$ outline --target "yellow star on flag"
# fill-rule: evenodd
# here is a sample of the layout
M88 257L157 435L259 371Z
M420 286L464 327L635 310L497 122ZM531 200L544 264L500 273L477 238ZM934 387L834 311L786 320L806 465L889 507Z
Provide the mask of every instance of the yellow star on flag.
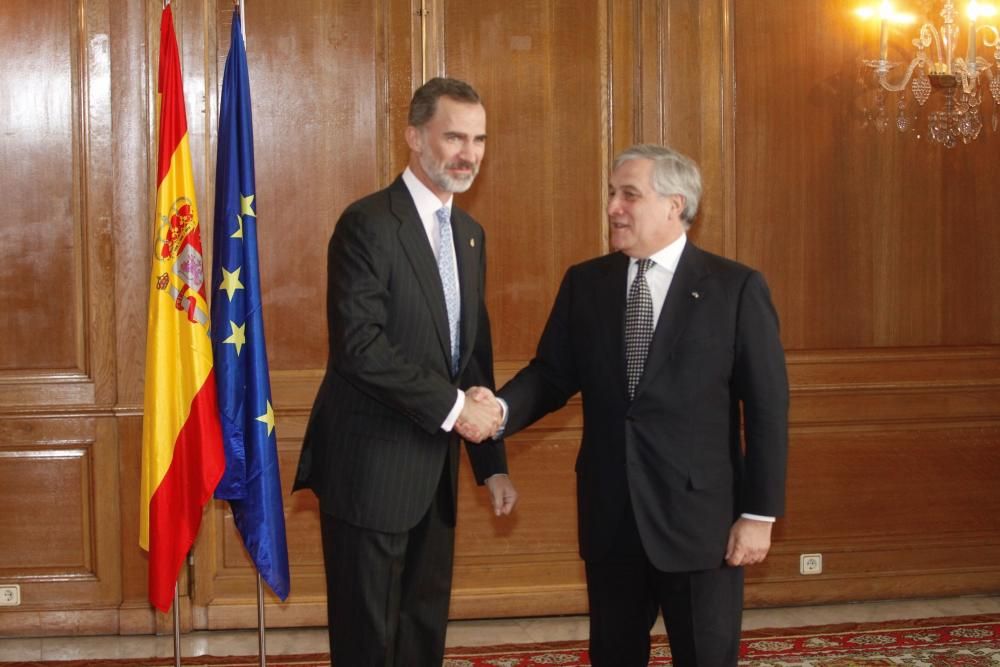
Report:
M243 267L237 267L235 271L231 272L228 271L224 268L222 268L223 278L219 288L226 291L230 301L232 301L235 291L239 289L244 289L244 285L239 280L241 269Z
M241 212L243 216L256 217L255 213L252 208L253 200L254 202L255 195L251 194L252 195L246 196L241 195Z
M243 221L241 216L237 215L236 218L238 227L237 231L232 234L230 238L238 238L243 239Z
M230 321L232 333L228 338L223 341L225 343L234 344L236 347L238 357L243 346L246 342L245 333L245 325L238 326L235 322Z
M274 413L269 400L268 400L265 414L256 418L256 420L267 424L268 428L267 434L270 436L274 428L275 424Z

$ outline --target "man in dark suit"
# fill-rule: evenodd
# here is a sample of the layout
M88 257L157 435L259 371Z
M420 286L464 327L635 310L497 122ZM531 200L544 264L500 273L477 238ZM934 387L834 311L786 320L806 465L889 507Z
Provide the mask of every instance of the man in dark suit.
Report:
M405 134L410 151L409 168L387 188L351 204L340 217L328 247L328 367L311 412L294 488L312 488L320 500L332 663L345 667L438 666L442 663L451 584L459 452L457 431L471 436L494 431L500 419L499 408L466 399L461 388L494 383L490 325L484 301L485 249L483 229L467 214L452 206L452 194L468 189L476 175L485 149L485 111L477 93L461 80L435 78L414 93ZM478 484L486 483L496 515L509 514L518 498L507 474L503 442L495 441L468 450Z
M649 630L662 609L675 665L710 667L737 664L742 611L743 566L762 561L769 549L772 521L783 513L787 441L788 385L777 319L763 276L752 269L696 248L685 236L697 209L701 188L699 169L691 160L667 148L640 144L617 156L609 180L608 216L613 253L569 268L565 276L533 361L497 393L507 403L505 435L512 434L559 407L578 391L582 393L585 429L577 461L579 540L588 583L591 659L596 667L629 667L649 664ZM476 392L477 400L489 401L487 392Z

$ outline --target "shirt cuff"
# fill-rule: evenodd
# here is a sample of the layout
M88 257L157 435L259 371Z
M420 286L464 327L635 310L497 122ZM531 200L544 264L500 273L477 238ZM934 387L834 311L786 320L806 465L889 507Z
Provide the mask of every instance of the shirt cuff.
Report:
M492 438L494 440L499 440L503 437L506 427L508 419L508 413L509 409L506 401L498 396L496 396L496 399L501 408L502 414L502 418L501 423L497 431Z
M742 513L740 518L744 518L752 520L774 523L776 519L775 517L769 516L758 515L749 513Z
M457 390L457 399L452 409L441 426L442 430L448 432L452 431L456 422L464 407L465 399L465 394L461 390Z

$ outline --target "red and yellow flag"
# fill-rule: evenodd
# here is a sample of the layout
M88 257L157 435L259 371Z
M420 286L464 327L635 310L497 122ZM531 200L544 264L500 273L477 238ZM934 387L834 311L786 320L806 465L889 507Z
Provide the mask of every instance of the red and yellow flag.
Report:
M154 606L164 612L169 610L180 568L197 535L204 508L220 479L225 466L218 412L201 238L193 180L179 57L170 4L162 12L158 92L159 122L157 190L147 336L140 511L140 546L149 552L149 597Z

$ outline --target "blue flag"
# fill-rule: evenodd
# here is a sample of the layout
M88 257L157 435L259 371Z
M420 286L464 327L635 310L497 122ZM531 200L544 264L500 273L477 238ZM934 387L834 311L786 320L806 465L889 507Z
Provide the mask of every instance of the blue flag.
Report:
M282 601L288 597L290 583L284 514L262 313L256 227L253 140L248 70L238 11L234 11L230 50L226 62L222 88L218 136L214 237L212 335L219 407L226 460L225 473L216 490L215 497L229 501L237 529L262 578Z

